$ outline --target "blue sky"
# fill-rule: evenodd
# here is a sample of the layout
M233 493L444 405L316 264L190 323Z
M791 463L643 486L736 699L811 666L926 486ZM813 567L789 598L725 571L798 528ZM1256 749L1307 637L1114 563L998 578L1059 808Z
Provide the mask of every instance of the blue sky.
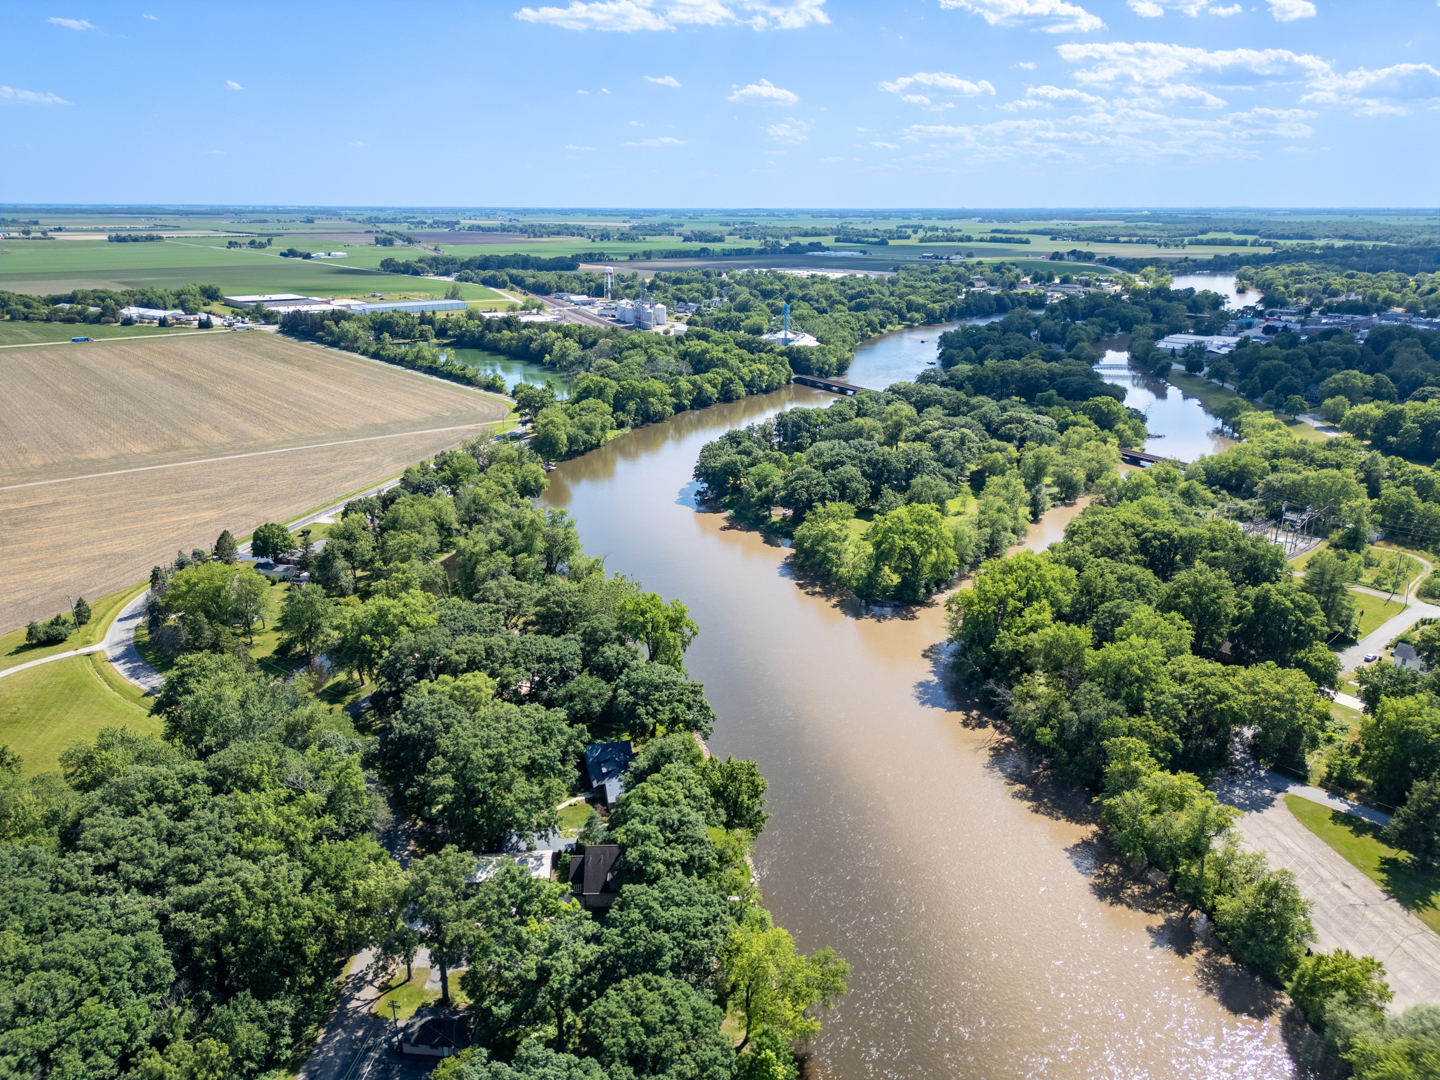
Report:
M46 0L0 4L7 45L0 60L0 201L698 207L1434 206L1437 200L1435 137L1440 120L1440 4L1435 0L781 0L521 0L505 3L214 5Z

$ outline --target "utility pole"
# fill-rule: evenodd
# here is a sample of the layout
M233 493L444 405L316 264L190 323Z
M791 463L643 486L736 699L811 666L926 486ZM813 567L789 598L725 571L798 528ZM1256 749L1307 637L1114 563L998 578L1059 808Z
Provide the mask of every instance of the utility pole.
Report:
M399 1047L400 1038L398 1027L398 1014L399 1006L397 1001L393 999L387 1004L392 1013L392 1020L395 1032L397 1043L397 1050Z

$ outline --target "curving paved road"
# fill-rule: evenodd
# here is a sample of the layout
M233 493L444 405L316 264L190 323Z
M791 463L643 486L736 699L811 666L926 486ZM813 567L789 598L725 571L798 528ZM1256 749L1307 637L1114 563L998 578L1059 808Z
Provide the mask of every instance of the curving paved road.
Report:
M148 665L140 655L134 644L135 631L144 615L145 602L149 595L148 590L126 604L111 622L102 641L91 645L20 664L0 671L1 678L45 664L89 653L103 652L119 673L133 684L153 693L158 692L165 678Z

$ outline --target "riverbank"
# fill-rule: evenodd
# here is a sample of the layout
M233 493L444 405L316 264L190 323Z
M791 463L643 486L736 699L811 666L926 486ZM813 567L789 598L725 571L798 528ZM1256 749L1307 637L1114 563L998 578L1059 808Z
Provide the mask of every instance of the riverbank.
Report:
M852 991L814 1043L827 1075L865 1076L882 1060L889 1076L1086 1074L1102 1063L1113 1074L1214 1075L1215 1061L1252 1078L1290 1077L1293 1072L1279 1028L1283 998L1198 940L1170 893L1115 866L1085 794L1054 783L1041 759L1014 743L951 676L942 598L894 609L866 606L800 580L782 543L696 506L692 469L701 444L794 405L825 405L830 396L793 386L638 429L554 470L543 504L572 511L584 524L586 549L606 556L608 570L634 575L664 595L682 595L702 630L685 660L717 712L714 752L755 759L770 782L767 810L774 813L754 856L767 905L804 950L831 943L853 965ZM1077 507L1051 508L1024 545L1042 547L1058 538ZM934 814L937 793L946 799L947 813Z

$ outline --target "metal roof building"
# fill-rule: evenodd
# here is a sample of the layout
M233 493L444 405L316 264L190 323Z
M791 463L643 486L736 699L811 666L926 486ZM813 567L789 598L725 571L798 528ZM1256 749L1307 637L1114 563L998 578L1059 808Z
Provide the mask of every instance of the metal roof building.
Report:
M399 311L414 313L450 311L466 311L469 305L463 300L435 299L431 300L396 301L369 303L354 305L349 308L358 314L368 314L380 312Z

